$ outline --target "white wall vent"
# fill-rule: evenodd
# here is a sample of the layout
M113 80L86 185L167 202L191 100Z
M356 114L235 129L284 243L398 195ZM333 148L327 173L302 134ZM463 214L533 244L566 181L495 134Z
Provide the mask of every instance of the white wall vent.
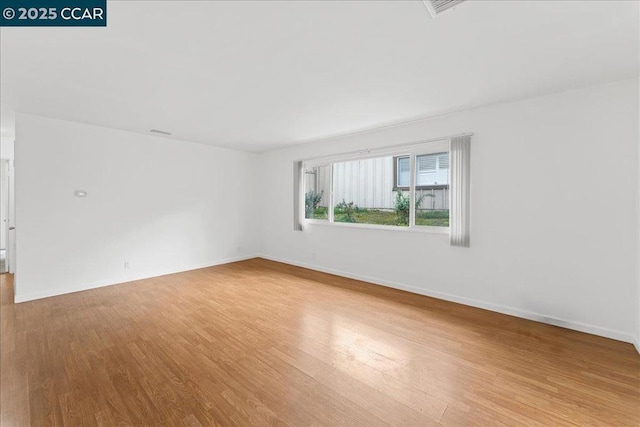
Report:
M172 135L172 133L170 132L165 131L157 129L150 129L149 132L151 133L163 135L168 136Z
M423 0L423 2L426 6L433 18L435 18L443 13L448 10L454 8L465 0Z

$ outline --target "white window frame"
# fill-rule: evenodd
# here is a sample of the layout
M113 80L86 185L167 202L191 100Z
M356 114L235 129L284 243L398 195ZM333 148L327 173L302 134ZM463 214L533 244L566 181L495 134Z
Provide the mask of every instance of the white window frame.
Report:
M415 225L415 198L416 176L416 156L445 152L450 153L450 139L438 140L372 150L366 150L355 153L350 153L308 160L304 161L303 169L322 166L327 166L330 179L328 215L328 220L309 219L304 218L302 222L306 225L319 225L326 226L386 230L404 232L414 232L440 234L449 234L450 226L446 227L428 226ZM410 187L402 187L403 191L409 189L410 201L410 211L409 226L400 226L354 223L334 222L334 175L333 170L334 164L347 161L361 160L388 156L399 157L410 156ZM301 197L302 209L304 213L304 197ZM449 182L451 180L449 167Z

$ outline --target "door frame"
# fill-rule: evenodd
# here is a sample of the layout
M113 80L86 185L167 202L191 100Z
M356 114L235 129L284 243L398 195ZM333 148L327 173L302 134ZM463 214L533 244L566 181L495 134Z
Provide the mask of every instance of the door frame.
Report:
M15 220L14 216L15 212L14 205L15 202L14 187L15 178L14 174L13 159L0 159L0 167L5 168L5 175L7 179L7 183L2 183L3 187L2 192L6 191L7 206L1 208L6 209L6 223L1 225L6 229L4 229L6 238L5 248L6 260L6 269L5 273L15 273Z

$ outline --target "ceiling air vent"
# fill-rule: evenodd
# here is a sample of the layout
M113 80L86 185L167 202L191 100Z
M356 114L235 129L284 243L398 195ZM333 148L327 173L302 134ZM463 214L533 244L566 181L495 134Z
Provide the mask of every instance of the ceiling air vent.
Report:
M156 129L152 129L148 131L151 133L153 133L168 136L172 135L172 133L170 132L165 131Z
M433 18L435 18L443 13L448 10L454 8L465 0L423 0L423 2L426 6Z

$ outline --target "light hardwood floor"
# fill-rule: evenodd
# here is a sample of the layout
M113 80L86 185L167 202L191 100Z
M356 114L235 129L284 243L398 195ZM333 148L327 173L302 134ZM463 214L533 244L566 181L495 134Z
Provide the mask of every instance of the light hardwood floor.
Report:
M640 422L640 355L628 344L256 258L246 261L14 305L11 275L1 275L1 378L0 405L2 426L95 425L203 425L321 425L476 426L519 425L639 426Z

